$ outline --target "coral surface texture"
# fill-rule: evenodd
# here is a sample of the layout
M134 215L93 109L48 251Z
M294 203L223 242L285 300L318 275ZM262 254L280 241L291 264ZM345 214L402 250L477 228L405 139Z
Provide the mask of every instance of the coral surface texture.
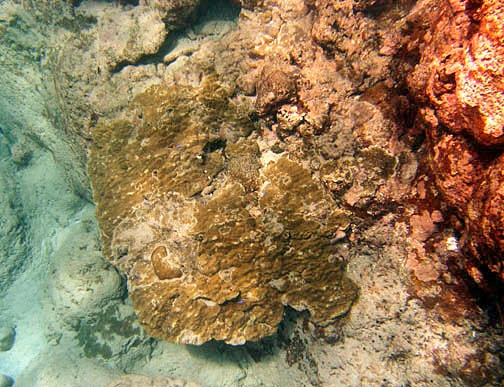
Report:
M0 0L0 386L136 387L155 386L249 387L418 386L504 386L504 1L494 0Z
M130 121L120 120L95 128L89 169L98 206L98 216L111 260L128 275L130 293L140 319L150 334L175 342L197 344L213 339L239 344L273 334L282 319L285 305L300 311L308 309L315 324L326 325L347 311L356 296L356 286L343 275L342 264L334 254L334 236L349 226L348 216L312 178L308 170L283 154L273 154L261 161L257 142L245 139L252 129L250 120L228 100L230 96L210 74L198 86L155 86L137 97ZM231 134L223 134L224 126L237 135L236 143L227 142Z

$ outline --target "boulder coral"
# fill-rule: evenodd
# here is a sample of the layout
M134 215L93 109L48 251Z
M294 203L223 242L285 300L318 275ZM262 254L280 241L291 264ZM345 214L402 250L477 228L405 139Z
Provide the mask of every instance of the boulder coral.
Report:
M324 326L348 311L357 294L356 286L344 276L343 264L335 255L334 235L349 227L348 215L299 162L282 153L267 152L261 156L246 109L230 101L231 93L214 75L206 74L198 85L157 85L138 95L124 119L100 122L94 130L89 167L106 254L128 277L129 290L140 321L151 335L180 343L200 344L213 339L235 344L258 340L275 332L287 305L299 311L309 310L313 323Z

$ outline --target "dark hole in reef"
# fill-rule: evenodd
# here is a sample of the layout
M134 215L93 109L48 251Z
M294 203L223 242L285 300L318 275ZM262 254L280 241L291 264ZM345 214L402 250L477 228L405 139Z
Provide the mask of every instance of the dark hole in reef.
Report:
M210 141L206 143L202 151L206 154L214 152L225 147L226 145L226 141L221 139L215 139L217 140Z
M119 4L124 5L128 5L135 6L139 5L139 0L118 0Z
M198 9L196 24L213 20L237 20L240 12L241 8L229 0L202 0Z
M485 280L486 284L486 289L484 289L474 282L474 281L466 272L462 272L459 277L463 280L468 288L470 293L475 299L477 304L481 309L487 318L487 329L491 327L497 330L500 335L504 335L504 313L503 309L504 301L504 285L496 274L483 265L477 265ZM482 252L486 255L495 254L495 252L489 250Z
M411 145L411 150L416 153L417 152L419 151L421 147L424 144L426 137L424 130L415 137Z
M205 343L199 346L191 345L186 346L189 351L196 356L208 359L219 363L223 358L229 362L237 362L242 358L244 353L252 357L255 362L259 362L269 359L278 355L281 349L287 347L294 333L297 318L298 319L307 317L306 312L298 312L286 306L283 318L279 325L276 333L271 336L267 336L256 342L248 341L244 344L235 346L227 344L222 341L213 340Z
M393 3L389 1L377 1L368 6L361 6L363 13L368 17L374 18L379 16L383 13L387 11L392 7ZM355 4L360 5L358 0Z
M278 327L277 332L271 336L268 336L256 342L247 341L245 344L236 346L226 344L222 341L210 341L200 346L190 345L186 346L190 353L194 355L220 364L224 363L238 364L243 367L243 359L250 358L257 363L270 360L284 355L287 363L290 367L295 367L304 372L309 378L312 384L317 386L320 385L318 374L318 367L311 353L308 342L301 333L301 330L306 333L305 329L299 324L301 319L303 327L310 315L307 311L299 312L287 306L285 309L284 316Z

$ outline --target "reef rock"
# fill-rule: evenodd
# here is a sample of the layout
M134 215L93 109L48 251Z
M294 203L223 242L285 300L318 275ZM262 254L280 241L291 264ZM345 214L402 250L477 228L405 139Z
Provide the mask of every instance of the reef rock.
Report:
M499 209L503 189L501 149L496 148L504 143L504 8L500 0L486 0L475 2L462 0L434 2L429 0L418 3L410 18L417 27L416 42L421 53L420 62L408 77L408 84L412 93L421 106L419 116L427 131L429 156L429 161L439 189L448 203L456 208L465 222L465 240L472 253L504 280L504 267L502 259L504 248L504 220Z
M178 378L164 377L151 377L140 375L133 375L129 374L120 377L114 380L107 385L107 387L199 387L202 385L192 382L187 382L183 380Z
M199 5L199 0L141 0L139 3L140 6L146 6L161 11L163 21L166 22L170 29L174 29L181 26L197 9Z
M7 351L11 349L14 344L16 333L14 328L5 326L0 326L0 351Z
M285 306L310 312L312 322L325 326L348 310L356 296L356 286L343 275L343 265L335 256L334 235L349 226L347 213L340 208L304 166L286 153L260 152L245 106L230 101L232 93L214 75L206 74L199 84L159 84L138 95L133 105L121 119L99 122L93 133L89 167L106 254L128 277L129 290L140 320L150 334L173 342L199 344L214 339L240 345L249 340L256 341L275 332L282 318Z
M384 68L389 61L388 57L380 54L378 49L381 39L376 19L365 16L376 12L373 8L383 6L384 1L361 1L345 0L341 1L327 0L311 0L305 2L315 9L312 33L314 40L323 47L339 66L342 73L352 80L357 88L364 90L370 87L373 83L387 72Z

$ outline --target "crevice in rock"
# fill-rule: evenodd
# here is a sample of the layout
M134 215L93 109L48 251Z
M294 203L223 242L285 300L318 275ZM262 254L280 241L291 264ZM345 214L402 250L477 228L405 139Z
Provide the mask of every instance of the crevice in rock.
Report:
M229 0L203 0L195 14L193 19L188 26L170 32L165 41L158 51L153 54L144 55L134 62L128 61L119 62L111 71L111 74L119 73L126 67L130 65L135 65L137 66L163 63L163 59L175 48L180 38L188 38L192 40L196 40L204 36L201 32L201 26L211 22L226 21L237 21L241 8L235 5Z
M240 12L240 7L234 4L229 0L202 0L198 9L197 15L197 19L195 24L198 24L210 21L225 20L237 20Z

